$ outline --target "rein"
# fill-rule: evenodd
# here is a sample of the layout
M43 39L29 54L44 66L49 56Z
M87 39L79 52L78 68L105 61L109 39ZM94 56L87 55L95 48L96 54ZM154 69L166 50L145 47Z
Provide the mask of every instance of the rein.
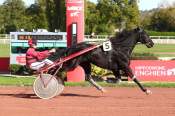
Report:
M76 57L88 52L101 46L103 45L100 44L98 45L94 45L80 51L72 54L67 57L62 58L62 62L65 62Z
M89 47L78 52L72 54L66 57L58 59L58 60L53 63L55 64L52 64L43 68L42 67L40 71L43 72L46 70L47 70L59 65L63 65L61 64L76 57L81 56L81 55L86 53L92 50L101 47L99 46L103 46L100 44L98 45L93 45Z

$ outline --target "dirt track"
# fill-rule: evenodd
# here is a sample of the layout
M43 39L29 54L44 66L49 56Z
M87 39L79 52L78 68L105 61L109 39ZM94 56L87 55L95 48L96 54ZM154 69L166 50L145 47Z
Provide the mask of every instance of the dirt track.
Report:
M151 88L153 94L149 96L144 94L137 88L106 88L108 92L104 94L98 92L95 88L87 87L66 87L64 92L61 96L57 96L57 97L49 100L45 100L39 99L34 95L31 88L17 87L0 87L0 116L175 116L175 88Z

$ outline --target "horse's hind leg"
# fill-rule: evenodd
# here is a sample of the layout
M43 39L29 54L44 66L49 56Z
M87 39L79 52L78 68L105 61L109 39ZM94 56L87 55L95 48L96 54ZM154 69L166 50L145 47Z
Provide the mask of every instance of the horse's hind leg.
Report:
M125 68L125 70L128 76L139 86L141 90L147 94L150 94L151 92L151 91L145 88L139 81L133 73L131 68L130 67L126 67L128 68Z
M105 92L104 88L102 87L93 80L92 76L88 74L87 77L86 77L89 82L95 87L102 92Z
M86 80L88 81L95 87L102 92L105 92L104 88L103 88L98 84L94 81L91 75L91 64L89 63L83 63L81 64L80 64L83 68L85 72L86 76Z

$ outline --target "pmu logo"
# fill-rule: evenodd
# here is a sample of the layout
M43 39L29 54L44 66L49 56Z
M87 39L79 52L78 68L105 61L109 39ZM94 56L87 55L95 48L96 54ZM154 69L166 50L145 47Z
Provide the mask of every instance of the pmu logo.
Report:
M80 13L81 12L74 12L69 15L72 17L78 17Z
M83 7L81 6L68 6L67 9L69 11L82 11L83 9Z
M175 68L167 70L167 75L170 76L175 76Z
M67 0L67 3L83 3L84 0Z

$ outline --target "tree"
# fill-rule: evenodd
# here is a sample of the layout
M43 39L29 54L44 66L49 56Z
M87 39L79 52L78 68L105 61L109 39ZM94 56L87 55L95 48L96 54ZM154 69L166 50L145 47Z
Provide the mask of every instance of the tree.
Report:
M45 11L46 7L45 6L45 2L42 0L36 0L38 1L34 1L36 2L30 6L30 7L26 9L26 15L31 23L28 24L32 25L28 27L30 28L27 30L31 30L31 27L34 29L42 28L44 29L48 29L48 24Z
M49 26L49 30L52 31L56 30L54 29L59 29L61 31L65 31L66 29L66 14L65 1L63 0L64 1L60 0L46 0L46 14Z
M97 30L96 28L97 33L110 34L112 34L114 32L115 28L118 28L119 26L120 14L121 14L119 5L114 1L112 0L98 0L97 6L96 10L97 9L99 13L98 18L99 18L98 21Z
M163 8L159 9L155 12L154 13L151 18L151 24L150 22L151 28L152 30L157 31L175 31L175 21L174 23L175 19L175 9L174 7L170 7L168 8Z
M4 12L3 5L0 5L0 15L1 13L0 18L0 33L5 33L5 27L4 22L5 24L4 16Z
M154 9L147 11L142 11L141 14L141 24L145 29L155 31L175 31L175 4L171 6L166 6L166 7L163 5L165 4L159 6L164 6L164 7L162 7Z
M140 25L139 18L140 15L137 3L137 0L130 0L128 3L126 14L128 15L126 15L127 19L126 26L129 30L130 29L134 28Z
M54 0L55 6L56 4L56 10L55 8L56 13L55 11L55 17L58 17L56 18L55 19L55 23L58 25L54 28L57 29L59 29L61 31L65 31L66 29L66 13L65 0Z
M3 20L2 23L3 21L3 26L1 26L5 29L5 33L9 33L9 32L18 30L18 29L22 28L20 24L20 22L23 22L23 18L25 10L25 5L23 1L21 0L6 0L1 7L2 16Z
M118 29L120 30L124 28L133 28L139 25L139 12L137 2L137 0L98 0L96 7L95 4L88 2L87 2L86 24L86 32L89 33L95 30L96 33L99 34L110 34L114 33L115 30Z
M96 9L96 5L94 3L87 1L85 4L85 34L91 34L92 32L96 32L96 28L98 24L99 11L97 10Z
M143 28L148 30L151 29L151 24L150 26L151 22L151 18L154 13L156 9L154 9L147 11L148 10L144 11L141 11L140 16L140 24Z
M65 31L66 29L66 15L65 0L36 0L34 1L36 2L29 7L27 9L22 0L6 0L3 5L0 6L0 31L3 32L7 32L14 31L18 30L22 28L32 32L33 29L44 28L50 30L48 31L53 31L57 29L61 31ZM86 22L85 29L86 27L85 32L87 34L94 32L97 34L112 34L117 29L128 28L132 28L138 25L139 25L139 13L137 4L137 0L98 0L97 4L95 4L87 0L87 2L85 2L86 7L85 8L85 24ZM171 21L171 24L173 24L173 21Z

